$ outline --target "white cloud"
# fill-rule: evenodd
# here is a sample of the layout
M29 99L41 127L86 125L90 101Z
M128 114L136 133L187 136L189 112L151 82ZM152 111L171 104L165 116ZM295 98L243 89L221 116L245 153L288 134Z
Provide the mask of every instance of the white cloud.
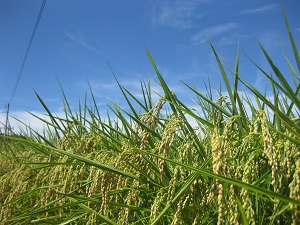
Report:
M207 36L211 38L228 32L236 29L239 27L238 23L228 23L226 24L222 24L212 27L204 29L199 32L193 36L192 35L191 41L192 39L193 44L200 44L204 43L207 39ZM225 41L228 42L228 40ZM224 37L223 38L224 40Z
M277 4L269 4L271 5L267 5L259 8L251 9L244 10L239 13L241 14L249 14L264 13L268 11L271 11L277 8Z
M193 0L189 1L179 0L174 1L161 1L156 5L155 5L153 9L152 22L155 25L164 26L168 26L177 29L185 29L193 27L193 22L198 19L204 16L204 13L196 14L195 11L201 4L208 3L208 0Z
M89 44L88 43L85 39L85 37L80 28L81 27L76 27L75 31L65 31L65 33L70 40L75 42L85 48L101 56L105 56L104 53L101 52L97 49Z
M13 132L18 133L22 130L26 131L26 125L30 127L31 129L40 133L42 133L44 129L45 127L46 129L45 123L39 119L33 116L29 113L25 111L12 111L10 112L9 123L10 126L13 130ZM31 112L35 115L47 121L50 121L49 117L47 117L44 113L40 112ZM63 117L64 115L63 111L58 112L52 114L58 116ZM0 121L5 121L6 119L6 115L2 114L0 114ZM3 131L1 130L4 134L4 129Z
M276 50L279 46L280 48L280 43L277 36L276 35L275 31L266 31L262 33L259 33L257 36L258 41L266 48L270 48L270 50Z

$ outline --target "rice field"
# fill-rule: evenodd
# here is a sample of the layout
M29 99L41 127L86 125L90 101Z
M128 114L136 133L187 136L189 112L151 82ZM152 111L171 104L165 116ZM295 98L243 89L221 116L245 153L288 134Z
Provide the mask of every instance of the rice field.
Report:
M194 102L198 106L197 110L191 108L180 99L169 87L157 69L155 62L148 49L146 51L164 93L155 102L150 81L141 81L142 100L137 98L116 80L130 110L125 110L115 103L110 103L108 115L100 115L95 98L91 89L92 107L85 102L79 105L78 111L73 112L63 91L65 117L59 117L52 114L38 94L37 97L47 113L49 120L41 119L47 127L42 135L31 129L21 137L17 135L0 138L0 224L172 224L300 224L300 126L299 122L300 94L299 76L300 68L300 57L286 17L283 12L296 65L295 69L291 60L285 58L291 74L283 74L264 48L260 46L273 71L271 75L255 64L266 77L273 92L271 99L239 76L239 49L236 54L236 64L232 74L228 75L213 44L210 44L226 87L226 95L220 91L218 97L214 99L210 85L206 85L206 93L202 93L188 84L182 84L194 94ZM196 128L188 118L193 118L197 123ZM293 83L287 82L287 75L292 77ZM255 95L255 103L250 99L249 94ZM240 92L240 86L248 91Z

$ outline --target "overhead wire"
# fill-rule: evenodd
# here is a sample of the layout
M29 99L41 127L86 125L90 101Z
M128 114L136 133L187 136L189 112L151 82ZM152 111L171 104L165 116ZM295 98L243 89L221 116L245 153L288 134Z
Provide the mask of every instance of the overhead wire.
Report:
M28 44L26 52L20 69L13 91L8 104L10 104L11 103L13 99L19 83L25 66L30 50L34 39L37 28L38 28L39 22L43 13L44 8L46 3L46 0L43 0L43 2L37 19L35 24L34 29L31 36L29 44Z
M43 13L44 8L46 3L46 0L43 0L43 2L40 10L31 36L30 41L27 47L27 48L22 64L18 75L17 80L14 86L12 94L7 105L6 115L5 128L5 135L8 135L8 131L11 129L9 123L9 111L11 103L13 99L19 83L25 66L30 50L36 33L41 17Z

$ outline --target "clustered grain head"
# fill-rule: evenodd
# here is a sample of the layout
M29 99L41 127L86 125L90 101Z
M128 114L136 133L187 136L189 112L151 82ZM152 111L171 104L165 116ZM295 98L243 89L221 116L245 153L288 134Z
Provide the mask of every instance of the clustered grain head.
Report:
M240 118L236 116L227 118L220 114L211 117L214 128L207 128L208 132L201 136L188 131L185 126L185 118L177 114L169 114L161 121L161 113L164 102L162 98L152 108L138 119L146 126L136 123L129 137L123 136L113 143L104 135L89 132L79 135L73 133L67 134L57 144L57 148L76 154L136 176L141 180L137 180L87 165L64 155L58 155L53 152L46 157L42 158L43 162L58 164L37 169L38 166L22 164L11 166L6 169L11 172L0 175L0 203L5 205L0 210L0 215L2 220L10 219L20 211L24 205L13 202L29 190L35 190L35 194L26 202L26 206L51 208L58 207L56 213L61 217L67 212L72 212L72 198L67 195L82 196L89 199L83 204L93 210L80 220L88 224L99 224L101 220L99 215L114 219L119 224L132 224L141 212L134 208L147 209L144 213L145 218L151 222L155 221L167 204L171 204L170 209L165 212L165 216L170 224L199 224L209 216L216 218L210 223L221 224L239 224L243 223L242 209L247 220L251 224L256 224L260 215L256 213L264 209L266 214L263 222L269 223L275 216L275 221L279 223L284 218L271 213L281 207L288 207L277 200L270 201L266 198L260 198L247 189L199 174L183 166L171 163L161 158L148 155L147 152L196 168L206 169L216 174L251 184L265 176L261 185L279 194L289 196L300 201L300 160L299 147L290 140L280 135L270 128L268 119L263 112L257 112L258 116L245 124L248 128L242 139L235 123ZM299 219L299 206L290 204L290 211L292 216L291 220L296 224ZM200 143L205 153L212 160L204 161L199 155L199 146L195 143ZM27 155L32 161L37 160L33 150L29 149ZM296 138L293 134L285 130L283 125L283 133L290 138ZM219 103L224 107L228 106L225 98L220 98ZM158 136L153 136L145 126L149 127ZM191 182L182 194L181 189L186 187L187 182ZM47 210L44 216L52 216ZM264 206L268 209L256 208Z

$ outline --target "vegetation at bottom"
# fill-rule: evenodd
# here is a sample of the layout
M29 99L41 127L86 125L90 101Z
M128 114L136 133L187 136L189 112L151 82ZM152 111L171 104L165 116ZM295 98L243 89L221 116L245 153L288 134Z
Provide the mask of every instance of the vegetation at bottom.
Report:
M29 128L22 136L0 137L0 224L183 224L299 224L300 194L300 127L298 122L300 105L299 92L300 57L286 17L283 12L297 69L292 66L293 62L285 57L291 75L282 74L264 47L260 46L273 71L269 74L254 62L252 63L267 77L272 93L271 98L243 80L239 74L239 50L237 51L235 68L228 75L213 45L210 43L227 91L218 90L219 96L215 99L213 89L208 84L204 94L188 84L184 84L194 95L195 110L180 100L177 95L171 91L159 72L149 51L145 49L164 92L155 103L150 81L141 81L142 99L137 98L116 80L130 110L125 110L113 102L108 106L110 111L105 116L101 115L91 90L92 107L85 102L80 103L77 111L73 112L62 89L65 117L59 117L51 113L42 99L37 97L47 113L49 120L41 119L47 127L42 135ZM241 86L247 91L239 91ZM287 82L290 75L292 82ZM228 81L233 77L233 82Z

